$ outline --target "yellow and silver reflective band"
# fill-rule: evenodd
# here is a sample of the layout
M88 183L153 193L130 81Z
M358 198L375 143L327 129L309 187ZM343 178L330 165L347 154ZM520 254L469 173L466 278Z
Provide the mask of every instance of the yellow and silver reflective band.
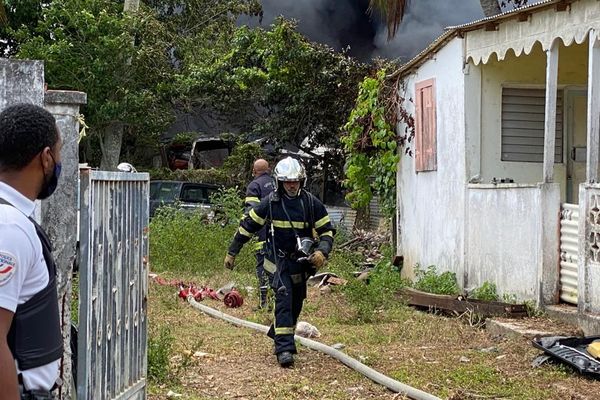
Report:
M333 231L327 231L325 232L321 234L320 233L320 237L327 236L329 236L333 238Z
M276 327L275 330L275 335L293 335L295 332L295 327Z
M286 228L291 229L292 227L298 229L303 229L307 227L307 223L303 221L292 221L290 224L290 221L277 220L273 220L273 225L278 228Z
M245 200L246 203L260 203L260 199L257 197L246 197Z
M245 229L244 228L240 226L238 230L239 233L244 236L251 238L253 235Z
M276 271L276 265L272 262L266 258L264 260L263 266L264 270L272 274L274 274Z
M259 251L263 249L265 242L266 241L260 241L256 243L255 242L254 249L255 251Z
M251 211L250 209L249 215L253 221L262 226L265 224L265 219L258 216L254 210L253 208Z
M317 229L331 222L329 215L326 215L326 216L315 222L315 228L317 228Z

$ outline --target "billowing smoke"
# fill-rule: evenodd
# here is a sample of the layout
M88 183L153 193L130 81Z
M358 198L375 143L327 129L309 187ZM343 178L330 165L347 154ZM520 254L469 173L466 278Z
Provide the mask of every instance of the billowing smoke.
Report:
M376 33L376 27L366 14L368 0L262 0L263 14L262 26L269 26L279 15L289 19L295 19L298 23L298 30L313 41L329 45L337 50L350 46L350 54L360 59L367 60L375 49L374 40ZM249 19L240 22L257 26L257 18Z
M374 42L376 49L373 55L394 59L399 58L406 61L422 50L432 41L443 33L444 28L469 22L483 17L483 12L478 0L412 0L396 35L392 41L387 42L387 31L384 25L379 24Z
M484 17L478 0L411 0L404 19L397 35L391 42L387 42L387 32L385 26L376 15L372 19L366 14L369 0L263 0L264 17L261 25L268 26L279 15L297 20L299 30L313 41L327 44L338 50L349 46L351 55L366 61L378 56L405 60L415 55L443 32L444 27L463 23ZM240 21L257 26L256 19Z

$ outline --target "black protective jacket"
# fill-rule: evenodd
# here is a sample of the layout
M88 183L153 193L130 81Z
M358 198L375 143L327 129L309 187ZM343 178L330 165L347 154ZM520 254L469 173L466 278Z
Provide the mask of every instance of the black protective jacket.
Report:
M245 206L245 215L247 216L250 211L259 204L261 200L269 196L274 191L274 183L272 178L269 173L264 173L257 177L248 185L244 204ZM266 237L266 227L256 233L259 241L256 247L257 250L262 250Z
M296 252L297 238L309 237L316 240L315 250L320 250L327 257L332 248L335 231L325 207L318 199L308 192L301 190L300 194L292 199L286 195L281 196L276 192L261 201L257 206L250 210L248 214L241 222L228 251L230 255L237 255L245 243L249 241L251 237L265 227L267 231L266 258L275 263L275 255L292 257Z

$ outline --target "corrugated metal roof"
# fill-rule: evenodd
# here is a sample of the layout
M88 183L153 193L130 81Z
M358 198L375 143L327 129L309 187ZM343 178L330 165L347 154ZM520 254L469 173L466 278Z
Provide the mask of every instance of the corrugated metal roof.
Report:
M543 0L493 16L484 18L460 25L447 27L444 33L437 38L427 47L393 73L391 76L403 75L404 73L421 64L429 54L437 50L460 33L479 29L485 26L491 22L495 22L513 17L520 14L530 12L537 9L544 8L557 3L565 1L566 0Z
M543 0L530 4L489 17L487 17L474 21L460 25L452 26L445 28L447 30L453 30L455 29L463 31L473 30L478 29L484 26L490 22L493 22L518 15L522 13L530 12L535 9L548 7L546 6L551 5L565 0Z

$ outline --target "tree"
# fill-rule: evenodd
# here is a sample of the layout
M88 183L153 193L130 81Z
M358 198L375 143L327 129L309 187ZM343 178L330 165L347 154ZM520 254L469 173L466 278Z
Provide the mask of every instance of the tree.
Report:
M243 10L256 10L256 0L230 0L217 2L213 0L191 0L184 3L168 0L151 2L150 6L142 4L138 11L123 13L123 2L115 0L53 0L49 6L42 8L42 14L31 29L21 29L16 37L20 46L18 57L41 59L45 61L46 80L52 88L85 91L88 95L88 103L84 110L92 138L100 144L102 155L101 169L114 169L118 163L124 136L157 137L173 118L172 100L176 96L174 78L188 59L197 59L195 54L208 54L211 44L205 37L226 36L233 31L237 17ZM206 19L207 13L214 8L219 8L221 14ZM192 29L178 23L195 21Z
M368 11L370 13L377 12L381 14L386 23L388 32L388 40L390 40L394 37L403 18L409 4L409 0L370 0ZM489 17L502 13L501 5L504 6L511 4L515 7L519 7L527 4L528 0L479 0L485 16Z
M49 1L29 0L5 0L0 2L0 39L0 56L5 57L9 57L13 55L17 52L19 43L15 37L17 29L32 31L41 17L42 11L44 8L48 7Z
M358 84L368 71L368 67L323 45L312 43L296 31L293 22L280 19L269 29L241 27L236 30L227 53L217 58L208 66L204 63L190 66L190 70L182 75L184 88L194 93L185 97L194 98L195 105L216 113L243 132L248 139L265 138L277 146L292 144L307 153L314 155L318 162L326 158L314 151L320 146L340 150L339 131L352 107L358 91ZM342 171L343 157L330 157L327 161L335 164L337 171Z

